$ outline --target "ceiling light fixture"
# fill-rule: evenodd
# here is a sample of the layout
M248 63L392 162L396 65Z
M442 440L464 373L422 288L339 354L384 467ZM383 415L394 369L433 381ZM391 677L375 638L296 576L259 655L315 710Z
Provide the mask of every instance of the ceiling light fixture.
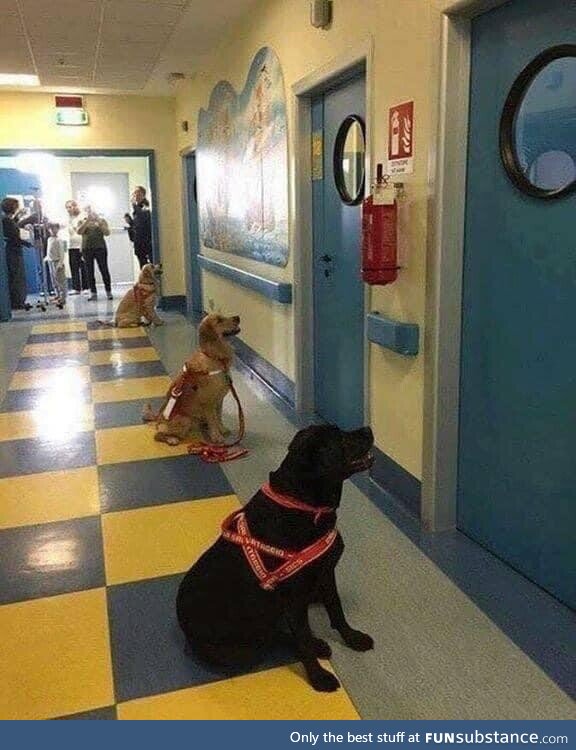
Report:
M40 86L40 81L37 75L21 74L12 74L0 73L0 86Z

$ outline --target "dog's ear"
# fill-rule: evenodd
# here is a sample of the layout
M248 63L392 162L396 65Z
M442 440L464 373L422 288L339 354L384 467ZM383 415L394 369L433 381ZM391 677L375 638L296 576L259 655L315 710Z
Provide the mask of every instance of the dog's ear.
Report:
M218 335L214 328L213 322L208 314L201 322L198 330L199 336L199 343L202 345L206 343L214 342L218 340Z

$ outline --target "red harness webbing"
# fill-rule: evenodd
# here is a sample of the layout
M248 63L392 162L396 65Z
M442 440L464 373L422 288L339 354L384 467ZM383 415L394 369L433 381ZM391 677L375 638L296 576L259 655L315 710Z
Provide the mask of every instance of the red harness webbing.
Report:
M268 482L261 487L261 491L270 499L281 506L310 513L314 516L315 523L317 523L319 518L324 514L335 512L333 507L326 506L317 507L308 505L297 499L287 495L280 494L273 489Z
M267 544L258 540L251 536L244 510L238 510L226 518L222 525L222 535L224 539L242 547L245 556L252 570L258 579L262 588L266 590L272 590L280 583L298 573L305 567L321 557L330 549L337 537L338 532L335 527L311 545L299 551L284 550ZM261 488L265 495L282 506L309 512L315 514L315 520L324 513L333 512L332 508L315 508L288 496L282 495L273 491L268 483ZM272 571L269 571L262 560L260 552L285 561Z
M234 448L243 440L245 433L245 416L240 400L229 373L230 363L227 359L218 360L222 366L222 371L227 376L230 391L237 405L238 411L239 429L237 437L230 443L222 445L215 445L201 441L194 441L188 445L188 454L197 455L204 461L208 463L219 463L234 460L248 455L248 449ZM167 422L179 413L178 409L179 401L186 387L191 386L194 390L202 379L211 375L208 371L190 371L185 363L182 368L182 372L172 383L167 394L165 402L158 415L158 421L163 417Z

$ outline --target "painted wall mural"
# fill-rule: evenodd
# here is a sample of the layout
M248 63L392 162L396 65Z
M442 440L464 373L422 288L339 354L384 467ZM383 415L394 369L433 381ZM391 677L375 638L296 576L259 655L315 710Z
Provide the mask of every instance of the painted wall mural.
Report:
M199 114L197 155L198 173L198 198L201 240L206 247L247 257L277 266L285 266L288 259L288 160L286 110L283 75L278 58L271 48L261 48L252 62L244 89L239 96L228 82L218 82L211 95L208 109L202 109Z

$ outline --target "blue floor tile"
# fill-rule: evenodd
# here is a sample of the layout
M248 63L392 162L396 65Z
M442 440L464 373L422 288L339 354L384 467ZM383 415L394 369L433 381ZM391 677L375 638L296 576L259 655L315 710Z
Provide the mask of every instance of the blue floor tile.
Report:
M114 339L92 340L89 341L89 347L90 351L98 351L120 349L130 348L149 347L151 346L151 340L146 336L139 337L120 339Z
M157 376L166 374L166 370L163 364L159 361L149 361L147 362L134 362L114 364L96 365L91 367L91 382L99 382L113 380L119 378L133 378Z
M3 402L0 407L0 412L31 411L39 408L45 401L50 390L39 388L37 389L31 389L11 390L7 391ZM81 404L88 403L91 399L91 391L88 385L74 392L74 404ZM61 399L64 408L66 404L66 395L60 392L56 392L55 400Z
M232 494L233 490L220 466L216 464L206 464L197 457L184 455L162 459L98 466L101 505L103 512L108 512L196 499Z
M90 711L59 717L55 720L117 720L116 706L111 706L103 708L97 709Z
M38 369L42 369L66 367L75 367L88 365L88 354L76 354L74 355L66 355L42 357L22 357L18 362L17 371L28 371Z
M233 494L233 490L219 464L206 464L195 456L175 456L151 461L132 461L120 464L112 464L98 467L98 474L100 485L100 501L103 512L122 510L189 500Z
M31 334L27 340L27 344L36 344L57 342L64 341L86 340L87 336L87 331L81 332L59 332L40 334Z
M101 525L99 516L45 524L12 529L0 530L0 604L5 604L105 586Z
M150 405L153 411L159 410L164 402L165 398L155 398L130 401L100 403L94 404L95 430L142 424L142 415L145 408Z
M37 438L0 442L0 477L32 474L76 468L94 465L96 461L95 441L93 432L81 432L57 439Z
M176 620L175 601L181 575L161 578L111 587L107 590L116 700L120 702L213 682L253 671L284 665L297 661L293 651L287 644L265 655L265 660L253 669L225 673L202 664L184 652L184 638Z

